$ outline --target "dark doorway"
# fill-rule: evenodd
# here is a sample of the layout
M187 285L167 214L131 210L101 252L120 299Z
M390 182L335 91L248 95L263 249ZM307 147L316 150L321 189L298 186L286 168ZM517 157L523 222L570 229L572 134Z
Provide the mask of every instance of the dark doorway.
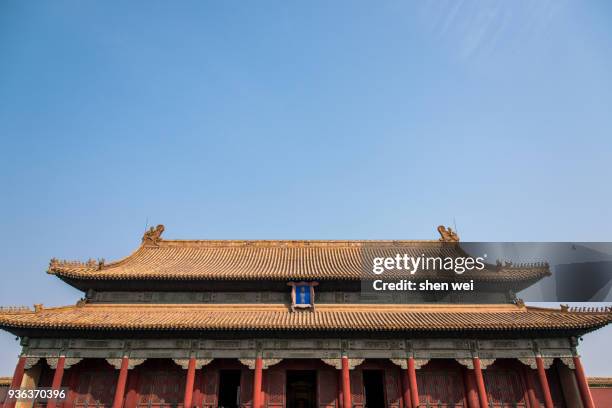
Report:
M309 371L287 371L287 388L286 392L287 398L287 408L316 408L316 371L311 370Z
M240 404L240 388L241 370L220 370L219 377L219 389L218 404L219 408L239 408Z
M363 370L363 380L365 399L365 408L385 408L384 384L383 379L383 370Z

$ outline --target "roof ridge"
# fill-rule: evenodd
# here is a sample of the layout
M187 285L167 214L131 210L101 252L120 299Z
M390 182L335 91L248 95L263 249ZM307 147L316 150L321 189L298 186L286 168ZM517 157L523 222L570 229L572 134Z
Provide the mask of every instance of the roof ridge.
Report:
M147 230L146 230L142 238L142 244L148 246L157 246L162 243L176 242L177 243L213 243L217 242L244 243L260 242L271 243L337 243L426 243L455 243L459 242L459 237L455 231L442 225L438 226L437 230L440 235L439 240L312 240L294 239L248 240L165 240L160 237L165 230L164 224L160 224Z
M440 244L445 243L438 240L430 239L161 239L157 242L161 243L176 242L183 243L187 242L204 243L226 242L233 243L251 243L255 242L272 243L353 243L432 243L436 243Z
M612 306L606 306L584 307L572 307L562 306L562 309L565 308L570 312L577 313L612 313Z
M85 262L74 260L60 260L54 257L50 260L47 272L48 274L57 275L58 272L64 269L79 269L87 271L95 270L100 271L107 268L119 266L127 262L139 253L143 251L146 247L143 243L128 255L106 264L105 258L99 258L97 261L92 258Z
M526 306L528 310L539 311L556 311L571 314L607 314L612 317L612 306L590 307L569 307L566 305L560 305L560 308L550 308L538 306Z
M28 312L33 312L33 311L30 307L26 306L0 306L0 314L18 314Z

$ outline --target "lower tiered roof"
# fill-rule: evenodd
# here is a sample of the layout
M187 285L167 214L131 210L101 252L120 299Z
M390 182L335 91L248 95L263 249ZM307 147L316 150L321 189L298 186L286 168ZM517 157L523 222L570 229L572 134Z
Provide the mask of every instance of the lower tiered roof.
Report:
M315 311L293 311L285 304L191 304L187 305L167 304L82 304L78 305L45 309L40 307L35 311L16 310L0 312L0 327L13 332L25 329L105 331L210 331L237 330L260 331L267 330L290 331L384 331L388 332L409 331L433 332L448 331L520 331L565 330L585 332L597 329L612 321L612 312L608 309L585 311L570 311L566 308L558 309L545 309L512 304L506 305L406 305L318 304Z

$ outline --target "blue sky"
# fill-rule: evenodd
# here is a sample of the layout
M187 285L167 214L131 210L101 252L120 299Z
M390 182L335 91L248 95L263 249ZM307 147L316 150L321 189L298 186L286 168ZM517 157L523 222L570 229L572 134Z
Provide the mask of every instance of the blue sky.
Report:
M456 222L462 239L477 241L610 241L612 212L610 183L612 148L612 3L604 1L576 2L565 1L281 2L28 2L8 0L0 3L0 179L3 193L0 202L1 304L57 305L75 302L80 294L44 273L50 257L75 259L124 257L136 247L146 224L165 223L167 238L334 238L363 239L436 238L435 226ZM585 337L583 352L588 375L611 375L612 357L607 349L612 330ZM0 336L0 374L11 374L19 346L4 332Z

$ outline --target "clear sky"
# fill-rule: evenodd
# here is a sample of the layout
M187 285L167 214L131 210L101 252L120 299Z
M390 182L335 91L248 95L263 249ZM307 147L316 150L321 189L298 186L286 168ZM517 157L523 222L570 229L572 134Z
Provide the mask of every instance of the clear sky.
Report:
M6 0L0 2L0 256L0 304L73 304L81 295L44 272L51 257L85 260L102 256L109 260L127 255L138 245L146 224L165 223L167 238L436 239L436 225L456 223L463 241L607 241L612 229L612 164L612 3L607 1L467 1L377 2L353 1L264 2L71 1L30 2ZM582 350L589 375L612 375L612 359L609 347L612 329L586 336ZM0 333L0 375L11 375L19 348L12 335Z

